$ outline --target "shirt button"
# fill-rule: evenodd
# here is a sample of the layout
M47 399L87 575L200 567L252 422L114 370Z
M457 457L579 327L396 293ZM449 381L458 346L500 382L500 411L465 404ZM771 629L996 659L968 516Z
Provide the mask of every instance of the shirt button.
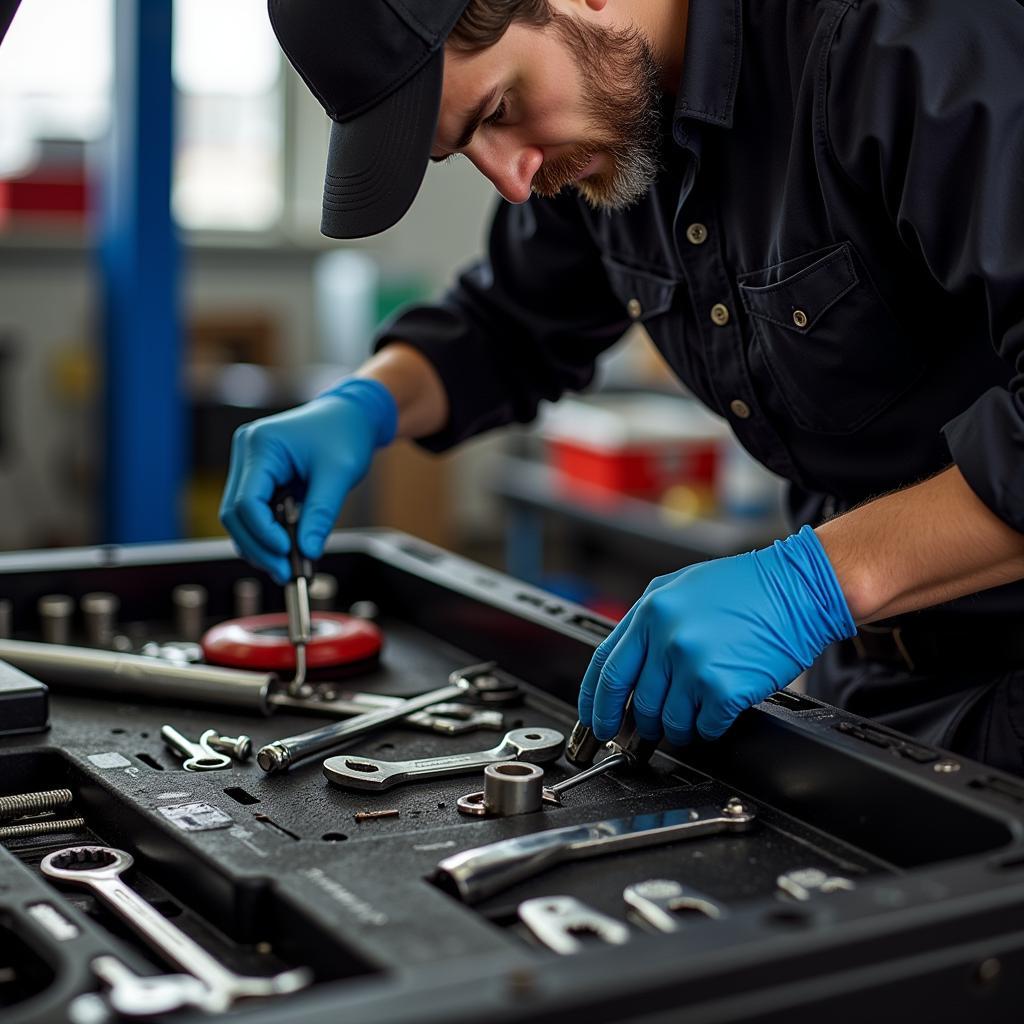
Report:
M627 311L630 317L635 320L639 318L643 311L642 306L638 299L632 297L627 304Z
M792 315L793 322L798 328L802 329L806 327L809 321L806 312L801 309L795 309Z
M701 223L693 223L687 229L686 234L687 238L692 244L697 245L703 244L707 240L708 232L706 226Z
M718 326L725 326L730 321L730 313L728 307L721 303L716 303L711 309L710 316L713 323Z
M748 419L751 415L751 409L745 402L739 399L735 399L730 404L730 409L735 416L740 419Z

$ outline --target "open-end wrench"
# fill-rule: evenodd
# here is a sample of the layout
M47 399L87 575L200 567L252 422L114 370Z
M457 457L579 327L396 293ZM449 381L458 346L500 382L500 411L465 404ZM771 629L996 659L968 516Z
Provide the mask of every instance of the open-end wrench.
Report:
M680 929L680 918L685 915L717 919L727 915L725 909L705 895L674 880L652 879L628 886L623 893L623 899L631 915L644 924L660 932L671 933Z
M184 974L140 976L111 955L103 955L92 960L90 966L94 974L107 985L106 999L112 1009L120 1015L133 1017L163 1015L187 1006L207 1010L212 991L194 975Z
M536 727L511 730L495 748L485 751L397 762L384 761L357 756L339 755L326 759L323 765L324 774L330 782L346 788L379 792L404 783L472 772L495 763L526 759L533 761L548 762L558 759L564 747L565 737L556 730Z
M199 742L191 741L171 725L162 725L161 730L161 737L168 746L185 758L182 765L184 770L194 772L222 770L233 766L231 757L210 747L208 741L213 730L207 730Z
M582 936L590 936L611 945L620 945L629 941L631 931L625 924L609 916L594 910L572 896L555 896L526 900L518 906L517 913L521 921L542 944L559 954L569 955L582 951L585 947Z
M644 814L552 829L500 841L450 856L438 863L434 876L435 883L467 903L475 903L560 863L631 849L659 845L722 832L742 832L752 827L756 814L737 799L732 797L724 807L708 806Z
M199 980L210 992L204 1008L211 1012L222 1012L241 999L289 994L308 986L313 974L306 968L295 968L270 977L255 977L239 975L227 968L142 898L120 878L133 865L133 857L124 851L100 846L83 846L63 849L50 854L41 861L40 869L47 877L87 887L168 960Z
M446 735L459 735L478 730L505 731L504 716L501 712L459 703L444 703L432 706L427 710L413 713L400 720L400 724ZM352 692L333 693L322 689L307 697L294 697L284 693L272 693L268 699L271 706L288 708L335 717L350 717L360 715L379 708L396 707L404 698L383 694Z
M257 763L267 773L287 770L290 766L308 757L337 748L353 739L436 704L468 697L486 703L509 703L521 698L518 688L494 675L495 662L488 662L455 671L449 677L448 685L405 701L401 704L372 711L344 722L335 723L306 733L280 739L261 748L257 754Z

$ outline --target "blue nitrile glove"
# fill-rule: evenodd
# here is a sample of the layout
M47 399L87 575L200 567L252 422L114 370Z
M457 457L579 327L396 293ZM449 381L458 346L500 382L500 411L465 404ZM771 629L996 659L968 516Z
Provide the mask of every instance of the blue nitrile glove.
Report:
M269 502L276 488L295 484L302 503L297 539L303 556L318 559L346 495L367 472L374 450L393 441L397 428L398 410L392 394L376 380L348 378L303 406L241 426L233 437L228 476L219 516L243 558L267 571L281 585L291 577L287 557L291 543L284 527L276 521Z
M611 739L619 729L623 708L630 692L634 691L633 711L638 732L644 739L657 740L663 733L670 744L685 745L698 734L707 740L721 736L739 713L787 685L832 642L852 636L857 629L828 558L813 530L807 525L796 534L758 551L697 564L654 580L643 595L597 649L584 676L579 697L579 718L601 740Z

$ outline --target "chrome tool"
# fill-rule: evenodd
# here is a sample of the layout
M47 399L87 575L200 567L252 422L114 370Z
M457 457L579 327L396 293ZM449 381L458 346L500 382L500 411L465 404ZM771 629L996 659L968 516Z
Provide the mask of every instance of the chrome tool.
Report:
M518 917L529 930L543 945L557 953L567 955L578 953L585 948L583 937L588 936L612 945L620 945L629 941L630 931L626 924L590 908L573 896L553 896L524 901L517 908Z
M680 930L680 919L684 916L700 916L710 919L717 919L727 915L725 909L704 895L673 880L653 879L627 886L623 893L623 898L630 914L643 924L659 932L670 933Z

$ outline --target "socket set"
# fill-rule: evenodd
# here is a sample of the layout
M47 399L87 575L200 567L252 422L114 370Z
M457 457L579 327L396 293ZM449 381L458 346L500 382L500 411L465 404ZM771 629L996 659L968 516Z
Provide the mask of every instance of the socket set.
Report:
M0 1011L5 1024L98 1024L143 1018L189 1022L223 1015L255 1021L451 1022L565 1020L793 1021L846 1020L904 1012L939 1021L1016 1019L1024 992L1024 940L1014 922L1024 910L1024 782L785 690L745 714L722 740L678 750L645 748L628 728L605 747L573 734L576 690L592 651L611 625L582 608L400 533L362 529L334 534L309 586L313 617L301 687L288 659L282 593L218 541L0 556Z

